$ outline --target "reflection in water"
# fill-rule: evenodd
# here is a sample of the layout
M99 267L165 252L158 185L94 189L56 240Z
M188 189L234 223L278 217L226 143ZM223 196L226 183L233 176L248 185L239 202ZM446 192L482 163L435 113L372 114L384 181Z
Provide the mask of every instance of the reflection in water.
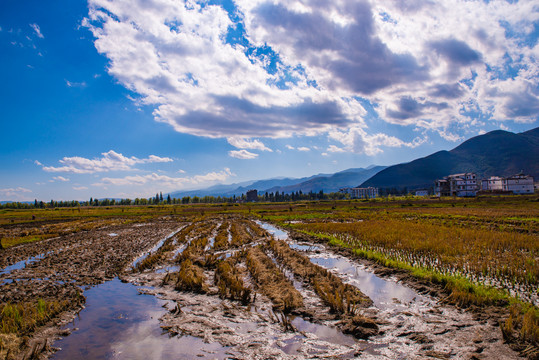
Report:
M17 270L25 268L28 264L39 261L49 254L53 252L49 250L49 252L32 257L28 258L28 259L17 262L15 264L8 266L1 270L0 271L0 275L8 274L15 270Z
M297 329L302 332L311 333L315 335L318 339L332 343L342 345L352 346L357 342L352 336L343 334L343 333L335 328L329 326L318 324L311 322L305 320L300 317L295 317L291 322L293 326Z
M282 230L281 230L270 224L261 222L260 221L256 221L257 224L267 231L277 239L284 240L288 239L288 233Z
M321 247L313 244L304 244L294 243L290 243L288 244L290 248L300 251L317 251L321 250Z
M187 336L170 338L168 334L164 334L159 325L159 318L165 311L161 306L166 302L149 295L140 295L134 285L115 279L97 286L83 293L87 297L86 308L80 312L79 316L69 328L79 328L70 335L56 342L54 346L63 349L53 355L53 359L152 359L195 358L202 355L220 358L224 358L226 349L218 344L205 344L201 339Z
M364 266L357 264L350 260L341 256L329 253L309 256L312 262L328 269L336 269L339 273L347 276L349 282L360 289L364 293L373 300L375 306L381 310L398 308L400 304L395 303L394 298L404 303L425 300L423 297L410 288L391 280L381 278L366 270ZM279 234L281 239L288 240L288 234L272 225L267 223L258 222L264 229L273 234ZM311 250L300 244L291 243L290 247L300 250ZM314 250L319 250L322 248L313 244Z
M140 256L133 261L132 266L135 267L148 256L151 254L155 253L164 243L167 240L182 230L185 226L182 226L182 227L174 231L161 240L151 249L146 253Z
M325 254L322 256L314 256L310 258L312 262L328 269L337 269L339 273L346 275L350 283L358 288L369 297L373 300L375 306L381 309L393 308L397 306L393 299L397 299L401 302L410 302L420 300L421 296L417 294L414 290L394 281L383 279L370 272L367 271L360 265L355 264L346 258L331 254Z

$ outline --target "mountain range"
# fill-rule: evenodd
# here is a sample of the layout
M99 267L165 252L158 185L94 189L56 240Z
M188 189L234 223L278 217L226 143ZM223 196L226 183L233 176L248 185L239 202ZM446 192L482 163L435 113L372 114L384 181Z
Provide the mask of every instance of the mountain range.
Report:
M388 167L367 180L359 186L364 187L372 186L382 188L405 188L412 189L433 187L435 180L451 174L467 172L475 172L479 178L487 178L491 176L511 176L522 171L528 175L532 175L536 180L539 176L539 127L525 132L516 134L508 131L497 130L471 138L450 151L440 151L426 157L409 162Z
M435 180L451 174L466 172L474 172L481 178L493 176L508 176L513 175L522 171L538 180L539 176L539 127L525 132L516 134L508 131L497 130L471 138L450 151L440 151L428 156L409 162L386 167L373 165L366 168L352 168L332 174L319 174L302 178L277 178L239 183L227 185L216 185L205 189L189 191L180 191L169 194L177 198L188 196L229 196L245 194L249 189L256 189L261 193L281 192L290 193L300 191L304 193L324 191L326 193L337 191L341 188L358 186L365 187L371 186L380 188L415 189L432 187Z
M216 185L205 189L189 191L181 191L170 193L170 197L180 198L186 196L225 196L229 197L234 195L239 196L246 193L249 189L257 189L259 193L283 192L288 193L303 191L303 193L324 191L326 193L335 192L344 187L354 187L366 180L385 168L384 166L377 166L373 165L366 168L352 168L332 174L319 174L308 177L300 178L278 178L254 181L250 181L228 185Z

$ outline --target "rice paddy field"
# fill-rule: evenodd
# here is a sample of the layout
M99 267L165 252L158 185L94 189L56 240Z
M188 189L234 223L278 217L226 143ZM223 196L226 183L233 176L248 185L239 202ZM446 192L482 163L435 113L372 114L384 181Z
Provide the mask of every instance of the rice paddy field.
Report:
M539 358L539 197L512 196L465 199L398 198L309 202L90 207L67 209L4 210L0 211L0 316L0 358L160 358L325 358L489 358Z

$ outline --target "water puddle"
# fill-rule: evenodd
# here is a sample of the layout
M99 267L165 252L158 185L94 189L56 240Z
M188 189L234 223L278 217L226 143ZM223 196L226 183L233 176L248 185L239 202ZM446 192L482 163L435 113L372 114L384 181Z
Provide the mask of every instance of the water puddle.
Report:
M176 272L179 271L180 267L179 265L174 265L170 266L166 266L155 270L155 272L159 274L160 273Z
M182 230L185 226L181 226L183 227L179 228L171 233L161 240L153 247L147 252L135 259L132 264L132 267L136 267L138 263L142 261L148 256L154 253L162 246L163 246L164 242L175 235Z
M301 332L313 334L320 340L330 342L330 343L348 346L354 346L358 341L352 336L343 334L340 330L330 326L318 324L305 320L300 317L295 317L291 322L293 326Z
M259 221L255 221L258 225L275 237L277 239L284 240L288 240L289 236L287 232L277 228L274 226L270 224Z
M227 348L223 347L217 343L210 344L204 343L202 339L189 336L171 337L161 329L159 319L166 311L162 306L167 302L150 295L140 295L136 286L115 279L85 291L86 300L86 308L81 311L76 319L67 328L72 329L77 328L72 334L55 342L53 346L62 348L50 358L59 360L80 358L89 359L161 359L184 358L225 358Z
M321 254L310 254L309 257L312 262L327 269L336 271L338 274L346 276L346 281L360 289L365 294L373 300L374 306L381 310L403 310L410 303L414 302L419 303L428 300L412 289L404 285L390 279L384 279L367 270L365 266L357 263L345 257L327 252ZM300 244L291 241L289 244L291 248L304 251L323 251L323 246L304 244ZM288 240L288 234L272 225L265 223L258 224L272 234L274 233L287 234L282 240Z
M333 270L346 276L347 282L357 287L366 295L373 300L375 306L382 310L400 308L405 307L401 304L426 300L412 289L394 281L383 279L370 272L366 271L364 266L354 263L346 258L340 256L328 254L318 255L309 256L312 262L329 270Z
M289 247L295 250L302 251L310 252L314 251L318 251L322 250L322 247L312 244L304 243L300 243L290 242L289 245Z
M17 262L15 264L8 266L1 270L0 271L0 276L10 274L12 271L22 269L26 267L28 265L32 263L37 262L41 260L46 256L53 252L51 251L46 253L40 254L36 256L28 258L28 259Z

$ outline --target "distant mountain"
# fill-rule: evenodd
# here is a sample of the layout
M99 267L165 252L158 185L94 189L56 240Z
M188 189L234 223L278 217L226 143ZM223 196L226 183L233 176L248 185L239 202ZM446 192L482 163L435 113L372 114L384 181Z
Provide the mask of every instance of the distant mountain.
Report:
M365 169L361 168L348 169L334 174L319 174L308 177L300 178L277 178L246 182L228 185L217 185L204 189L188 191L181 191L170 193L171 197L180 198L186 196L225 196L229 197L234 195L239 196L246 193L249 189L257 189L259 193L269 192L269 193L278 191L288 193L299 191L306 193L311 191L316 192L322 190L326 193L337 191L342 187L350 187L357 186L361 183L381 170L385 168L381 166L371 166Z
M384 166L374 166L366 169L362 168L355 168L342 171L329 176L318 176L302 182L286 186L279 186L266 189L267 192L276 192L276 191L288 193L299 191L305 192L318 192L322 190L326 193L335 192L344 187L355 187L385 168Z
M532 175L535 179L539 179L539 127L519 134L499 130L493 131L486 134L474 137L466 141L451 151L440 151L426 157L409 162L388 167L361 184L362 187L372 186L382 188L402 188L407 187L408 189L427 188L434 186L434 181L450 174L466 172L476 172L480 178L495 176L511 176L523 170L525 174Z

